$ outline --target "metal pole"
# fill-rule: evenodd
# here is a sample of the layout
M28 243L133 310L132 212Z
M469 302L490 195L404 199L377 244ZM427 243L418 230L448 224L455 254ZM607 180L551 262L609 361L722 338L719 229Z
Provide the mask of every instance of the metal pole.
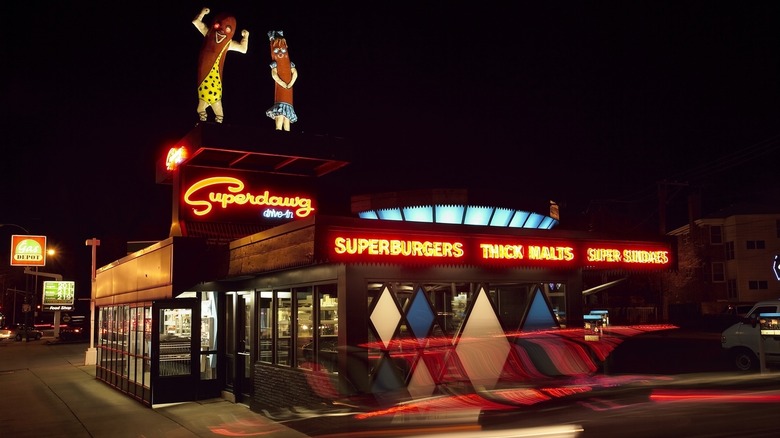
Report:
M94 345L95 323L95 310L96 288L96 249L100 244L100 240L94 238L87 240L85 244L92 247L91 281L90 313L90 345L85 356L85 365L95 365L97 353Z
M34 267L35 274L33 279L34 283L33 293L32 300L32 308L31 306L32 314L32 326L34 329L36 322L36 318L37 314L36 309L36 305L38 286L38 272L39 266Z
M11 226L16 227L24 231L27 235L31 234L29 230L17 224L9 223L0 224L0 227L7 226ZM14 298L14 311L13 315L14 323L13 321L14 327L17 323L16 316L16 292ZM29 283L25 283L26 290L29 290ZM25 314L25 325L27 321L27 314ZM25 293L25 298L27 297L27 293Z

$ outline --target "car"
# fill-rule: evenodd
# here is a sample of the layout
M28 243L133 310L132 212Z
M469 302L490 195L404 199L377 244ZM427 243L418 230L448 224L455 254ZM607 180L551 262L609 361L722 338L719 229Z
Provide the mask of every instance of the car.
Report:
M727 353L734 368L739 371L753 371L759 369L760 361L762 352L766 365L780 366L780 336L762 336L760 332L759 318L760 314L780 313L780 299L757 302L738 322L723 331L721 337L722 350Z
M82 325L68 325L60 327L59 334L59 339L62 341L72 342L81 341L87 340L89 331Z
M11 339L18 341L22 341L23 339L30 340L40 340L43 336L43 332L31 326L28 326L24 324L18 324L12 327L6 327L0 330L0 340Z
M738 318L742 318L746 317L749 312L755 304L754 302L750 303L729 303L723 311L724 314L735 316Z

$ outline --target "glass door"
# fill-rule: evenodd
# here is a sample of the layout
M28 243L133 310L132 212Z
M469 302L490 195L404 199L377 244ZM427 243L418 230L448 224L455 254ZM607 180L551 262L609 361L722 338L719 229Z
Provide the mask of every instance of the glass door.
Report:
M233 393L237 403L247 402L251 399L252 387L252 366L254 362L254 318L254 293L249 291L228 292L227 297L228 314L227 347L226 355L229 369L225 389Z
M153 303L153 326L152 339L153 343L152 366L152 404L168 403L195 400L197 396L197 385L199 378L198 355L192 355L198 352L200 337L200 325L193 323L201 316L195 299L178 299L173 301L157 302Z

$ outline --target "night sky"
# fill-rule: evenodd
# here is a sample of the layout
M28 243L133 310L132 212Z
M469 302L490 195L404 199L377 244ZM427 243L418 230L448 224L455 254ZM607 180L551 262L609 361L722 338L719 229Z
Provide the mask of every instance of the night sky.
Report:
M505 192L515 205L539 211L549 199L561 204L562 224L581 216L596 203L638 212L637 222L657 223L657 182L664 180L681 183L669 209L684 209L686 188L702 191L705 212L736 202L764 197L780 190L776 168L780 157L780 92L780 2L645 1L579 1L522 2L490 1L474 2L440 1L339 2L181 1L134 2L22 1L3 3L0 80L5 102L1 110L0 223L16 223L36 234L46 234L62 254L46 268L77 280L77 294L88 294L90 251L83 241L94 236L102 240L98 259L101 266L123 255L124 242L167 238L170 221L171 187L155 184L154 161L196 125L196 63L203 37L190 22L204 5L212 9L205 22L220 12L234 12L239 30L251 31L248 53L228 52L224 78L225 124L274 127L264 113L273 101L267 31L283 29L300 76L294 88L298 120L291 131L347 138L354 146L352 164L326 178L323 187L349 187L351 191L328 192L333 202L343 199L343 212L349 214L349 195L417 188L468 188ZM0 227L6 254L10 234L20 230ZM683 225L685 218L675 217L668 228Z

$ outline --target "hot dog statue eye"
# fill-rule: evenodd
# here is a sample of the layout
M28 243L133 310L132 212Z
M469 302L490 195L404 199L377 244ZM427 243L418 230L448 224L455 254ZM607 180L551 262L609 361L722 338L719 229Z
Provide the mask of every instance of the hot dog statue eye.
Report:
M192 22L204 37L198 60L198 100L197 111L200 121L207 121L207 108L211 108L214 114L216 123L223 123L224 115L222 104L222 86L224 62L227 51L237 51L241 53L246 53L248 46L249 33L246 29L241 31L241 38L240 43L232 39L236 23L235 17L227 13L221 13L215 16L212 25L208 26L203 22L203 18L210 12L210 8L203 8L198 15Z
M269 31L268 34L270 42L271 56L272 61L270 65L271 69L271 75L275 83L274 104L266 111L266 115L275 120L275 129L279 130L290 131L290 123L294 123L298 120L293 105L293 86L297 79L298 73L294 63L292 63L289 56L287 42L283 35L283 31Z

